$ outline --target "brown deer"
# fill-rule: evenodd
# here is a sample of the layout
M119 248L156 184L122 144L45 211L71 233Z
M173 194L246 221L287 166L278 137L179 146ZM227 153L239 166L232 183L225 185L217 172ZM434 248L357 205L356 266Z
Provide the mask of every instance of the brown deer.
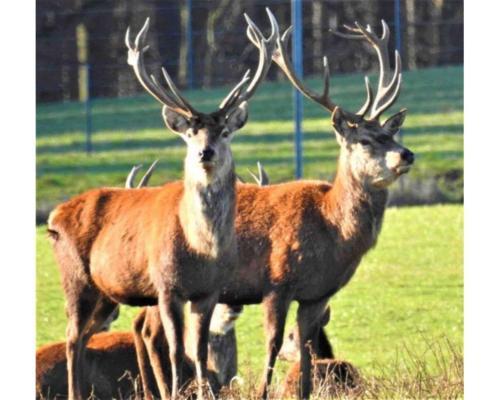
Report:
M131 398L137 391L136 379L140 370L142 377L152 379L149 365L138 365L136 352L140 353L141 348L135 346L133 333L113 332L111 333L98 333L92 336L88 343L84 358L85 368L88 373L83 383L86 392L90 392L98 398ZM213 386L217 387L228 385L237 372L236 338L233 325L241 313L241 308L217 304L211 319L208 347L208 377ZM36 384L37 398L44 399L66 398L68 393L66 360L66 346L64 342L42 346L36 352ZM194 376L192 361L186 359L182 366L184 379L183 384L187 384ZM144 398L158 395L153 379L143 383ZM134 179L142 165L137 165L132 168L126 179L125 188L134 188ZM158 162L156 159L141 179L137 188L146 186ZM111 323L118 318L118 307L116 311L102 327L103 332L109 330ZM170 375L169 365L164 357L161 361L162 368ZM136 324L143 316L145 308L136 318Z
M89 340L82 360L85 365L86 374L81 383L82 387L87 393L91 393L99 399L124 398L129 398L136 390L134 382L139 373L136 357L133 335L127 332L102 332L96 334ZM65 341L41 346L36 352L36 386L37 398L44 399L58 399L67 398L68 392L66 345Z
M366 39L376 50L380 66L379 86L375 97L366 78L367 100L357 113L347 112L329 98L329 74L326 59L324 89L321 96L308 88L296 77L286 52L290 29L283 34L273 55L274 60L297 89L331 113L332 126L340 149L337 172L333 183L317 181L299 181L261 187L242 183L237 186L237 204L236 231L238 246L239 266L220 292L219 302L236 305L240 304L263 303L266 340L265 368L258 396L267 397L276 358L283 342L284 327L289 306L293 299L299 303L297 317L300 348L300 398L308 398L311 391L311 357L306 344L315 337L328 300L349 282L366 252L375 245L380 230L388 196L388 186L403 174L408 172L414 160L414 154L393 139L404 121L406 110L402 110L381 123L379 116L394 103L398 96L401 82L401 64L397 51L394 75L390 76L388 49L389 28L383 21L383 33L381 38L358 24L352 29L354 37ZM247 32L256 44L255 27Z
M251 82L248 72L221 103L217 111L207 114L195 110L178 90L166 70L162 69L168 90L145 71L144 58L149 19L131 44L129 29L125 40L129 50L128 60L142 86L163 105L162 115L167 126L187 143L183 181L170 183L158 188L123 189L117 188L95 189L73 198L57 207L49 216L48 227L59 266L65 295L68 320L66 335L69 397L76 400L85 397L81 383L85 344L119 303L140 306L158 304L162 323L168 344L172 378L171 398L176 398L182 377L181 365L183 358L183 304L191 300L191 327L195 349L194 360L200 396L206 376L207 344L210 317L217 301L221 285L237 264L236 238L234 232L235 204L235 175L230 143L233 134L245 124L247 119L247 103L268 71L277 36L277 23L268 9L272 32L267 40L259 31L253 32L253 22L245 15L254 36L259 36L259 63ZM166 398L169 394L162 390L161 397Z
M132 398L138 391L137 379L140 371L143 377L153 379L148 365L143 366L145 373L140 369L137 361L140 348L136 349L134 334L130 332L106 332L93 335L88 342L83 360L86 372L82 385L86 392L91 393L99 399L122 398ZM208 380L215 389L228 385L237 372L236 340L234 328L234 324L241 311L236 308L218 304L215 308L211 320L208 347ZM44 399L58 399L67 397L68 389L66 347L65 341L41 346L36 353L36 386L37 398ZM190 359L185 358L182 364L183 376L182 385L187 384L194 376L194 365ZM153 380L143 385L144 398L150 398L159 394ZM168 377L170 374L170 366L165 357L160 364ZM136 321L142 317L146 309L143 309L136 319ZM166 347L162 346L159 351L164 351ZM166 342L163 336L162 343Z
M153 398L156 386L155 381L160 385L164 382L168 382L168 371L162 361L162 354L167 353L164 333L158 309L156 306L144 308L134 321L134 336L145 399ZM234 323L242 311L242 306L230 306L223 304L216 304L210 324L208 363L214 375L211 380L214 395L217 395L220 388L224 386L228 386L232 378L236 376L237 370L237 347ZM258 162L258 176L249 171L251 175L259 186L266 186L269 182L268 176L262 165ZM130 172L127 182L132 182L139 167L135 166ZM150 168L147 173L146 185L154 168ZM143 184L144 177L139 185ZM131 187L134 184L127 184Z

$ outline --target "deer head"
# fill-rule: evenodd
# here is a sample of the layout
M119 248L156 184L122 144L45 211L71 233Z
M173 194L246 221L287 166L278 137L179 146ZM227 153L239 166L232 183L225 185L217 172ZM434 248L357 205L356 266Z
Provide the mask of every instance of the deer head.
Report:
M329 71L327 58L324 56L324 88L322 94L317 93L305 86L296 75L292 67L287 51L292 26L288 28L277 42L277 47L273 55L273 60L283 71L295 87L308 98L319 104L331 113L332 126L341 149L340 159L342 164L347 166L356 180L369 187L385 188L401 175L409 171L410 167L414 160L414 154L396 141L395 136L403 124L406 113L405 108L389 118L383 123L379 122L379 116L395 102L399 94L402 77L401 72L401 62L398 52L395 53L395 70L393 76L389 76L389 62L388 49L389 29L386 23L382 20L383 32L380 38L375 35L369 26L365 28L356 23L356 27L346 27L351 33L341 35L344 37L367 40L377 53L380 67L378 90L374 98L368 77L365 77L367 99L359 111L355 113L343 109L329 98ZM257 46L259 36L253 35L253 30L248 29L247 33L251 41Z
M273 15L267 8L267 12L271 25L271 35L266 39L247 15L245 15L253 39L255 39L260 54L258 66L251 80L250 71L246 72L240 82L234 87L220 104L217 110L208 114L198 111L183 97L166 70L162 67L162 75L168 87L161 86L154 76L147 74L144 63L144 54L147 50L146 37L149 27L149 18L145 23L132 45L129 28L126 33L125 42L128 48L128 63L132 66L137 77L142 86L157 100L163 105L162 113L165 123L169 129L180 136L187 143L187 153L185 164L187 175L194 174L209 183L216 176L222 175L232 169L232 157L229 145L234 133L246 123L248 115L248 107L247 102L255 92L258 86L265 77L272 61L271 55L278 37L278 25Z

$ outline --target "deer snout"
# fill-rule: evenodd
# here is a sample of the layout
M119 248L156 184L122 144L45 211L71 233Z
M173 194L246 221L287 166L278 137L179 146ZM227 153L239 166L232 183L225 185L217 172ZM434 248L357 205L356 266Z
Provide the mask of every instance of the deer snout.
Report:
M401 158L409 164L413 164L414 160L414 153L407 149L404 149L403 153L401 154Z
M213 160L215 153L215 152L211 147L207 147L198 153L198 154L200 158L200 162L209 162Z

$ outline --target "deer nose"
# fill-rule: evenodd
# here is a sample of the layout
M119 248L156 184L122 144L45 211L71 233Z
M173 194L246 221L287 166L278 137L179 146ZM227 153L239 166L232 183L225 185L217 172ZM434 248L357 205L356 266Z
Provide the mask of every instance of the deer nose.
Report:
M407 149L405 149L402 154L402 159L405 160L408 164L412 164L414 161L414 153Z
M212 148L208 147L203 150L199 152L200 161L203 162L210 162L213 158L215 154L215 152Z

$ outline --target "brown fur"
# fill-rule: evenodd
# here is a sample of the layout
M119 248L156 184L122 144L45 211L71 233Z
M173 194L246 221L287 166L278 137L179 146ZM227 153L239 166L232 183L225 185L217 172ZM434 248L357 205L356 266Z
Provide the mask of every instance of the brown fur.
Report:
M283 341L284 326L289 305L294 300L300 302L297 317L301 359L301 397L307 398L311 390L310 372L311 356L305 345L317 337L321 319L329 298L349 282L365 253L375 245L380 230L388 196L387 186L403 173L408 171L413 159L411 153L393 140L392 135L404 119L404 111L390 118L392 133L377 121L365 121L359 116L354 129L348 122L351 115L337 111L331 118L341 148L337 173L333 183L314 181L291 182L263 187L247 184L237 184L237 203L236 232L238 243L239 266L221 290L219 302L230 304L263 303L266 338L266 356L264 373L259 391L260 397L267 397L267 388L271 381L274 364ZM388 166L385 160L388 153L398 153L398 163ZM370 151L359 142L360 138L369 138L372 142Z
M135 348L132 334L121 332L97 333L89 340L84 360L85 378L83 384L88 392L93 391L94 395L101 399L120 398L118 397L128 398L135 390L133 381L138 376L139 372L137 365ZM66 351L65 341L41 346L36 353L36 384L37 398L50 399L58 399L67 398L68 390L67 382Z
M157 392L156 388L169 382L170 373L165 363L161 361L169 351L166 343L158 307L148 307L142 309L134 321L134 339L136 346L138 362L143 386L145 399L150 399ZM208 343L208 355L209 379L213 393L217 395L221 387L228 385L237 372L237 357L236 334L234 328L234 322L238 315L233 312L228 312L230 307L218 304L212 318L212 323L216 320L217 331L212 330L212 324ZM189 334L190 330L188 328L184 339L187 356L192 355L192 345Z
M107 332L95 334L88 342L84 360L85 379L83 383L85 390L100 399L121 398L128 398L138 391L139 370L133 333L127 332ZM62 399L68 396L66 346L65 341L41 346L36 353L36 386L37 398L44 399ZM208 378L214 388L218 388L223 384L227 385L229 381L236 373L236 363L228 363L230 357L236 357L235 353L228 356L228 348L235 348L235 333L233 328L224 334L217 335L211 334L209 342L209 349ZM194 366L191 360L185 359L182 366L183 370L183 378L182 385L186 385L194 376ZM153 396L160 396L153 381L149 381L149 387ZM165 356L162 365L166 374L170 377L170 367ZM227 356L220 357L221 353Z
M340 393L343 393L355 390L360 387L360 376L356 368L350 362L332 359L314 359L312 367L311 378L319 392L319 396L331 398L338 397ZM278 398L291 398L296 396L300 381L300 362L296 361L288 371L284 381L278 391Z
M195 328L199 333L199 340L205 345L199 345L198 353L201 360L207 358L200 352L205 352L207 338L203 332L208 329L209 318L217 299L217 292L225 277L235 265L236 247L234 232L234 173L231 169L228 181L217 188L217 182L209 187L199 187L194 183L172 183L160 188L129 189L108 188L94 190L74 198L56 208L49 219L49 230L57 232L58 238L53 242L60 269L67 300L69 320L67 336L69 340L68 345L74 347L75 356L69 356L67 361L78 359L81 346L116 307L117 302L135 305L154 304L160 297L169 327L166 331L170 343L177 341L170 355L172 363L179 365L182 353L182 321L181 304L189 299L195 303L194 313L199 321ZM191 241L202 244L197 248L189 243L186 235L191 235ZM209 238L208 242L196 238ZM73 368L70 372L77 378ZM180 379L176 373L176 382Z

